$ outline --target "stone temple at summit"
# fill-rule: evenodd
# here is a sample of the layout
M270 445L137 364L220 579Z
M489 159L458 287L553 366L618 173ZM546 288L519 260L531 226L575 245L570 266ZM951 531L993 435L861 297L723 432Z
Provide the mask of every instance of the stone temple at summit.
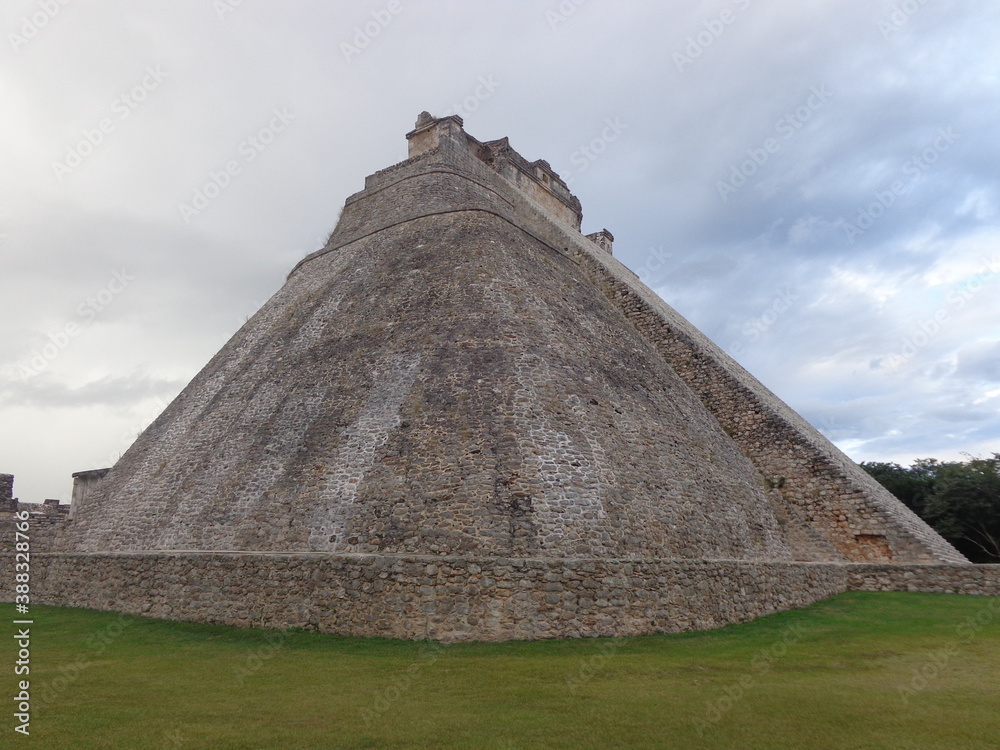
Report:
M581 234L581 205L546 161L528 162L504 139L481 142L465 132L462 118L421 114L408 138L409 158L366 178L364 190L350 197L327 246L298 262L282 288L244 325L62 521L46 553L34 557L37 595L42 601L180 619L273 627L297 626L345 634L456 640L640 634L712 627L806 604L852 588L907 588L992 593L1000 580L992 566L974 566L805 421L640 282L614 255L610 231Z

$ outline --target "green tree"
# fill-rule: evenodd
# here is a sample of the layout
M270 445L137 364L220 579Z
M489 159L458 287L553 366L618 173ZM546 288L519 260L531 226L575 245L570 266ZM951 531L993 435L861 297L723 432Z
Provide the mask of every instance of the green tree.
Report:
M932 459L922 459L916 463L927 465L927 469L905 468L896 463L874 462L862 462L861 467L907 506L922 517L926 501L933 491L935 473L930 467L937 462Z
M991 459L971 458L966 462L940 462L935 459L917 459L909 469L894 463L868 462L860 464L864 469L974 563L1000 563L1000 454L994 454Z
M925 520L973 562L1000 562L1000 454L994 454L990 459L973 458L966 463L950 465L938 473L933 493L925 505Z

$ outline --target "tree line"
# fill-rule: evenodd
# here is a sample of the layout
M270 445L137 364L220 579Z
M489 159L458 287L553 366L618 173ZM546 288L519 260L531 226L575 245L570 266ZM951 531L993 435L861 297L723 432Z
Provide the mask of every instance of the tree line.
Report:
M989 458L970 458L964 462L941 462L935 459L918 459L908 468L895 463L861 462L861 467L926 522L970 560L976 563L1000 563L1000 452Z

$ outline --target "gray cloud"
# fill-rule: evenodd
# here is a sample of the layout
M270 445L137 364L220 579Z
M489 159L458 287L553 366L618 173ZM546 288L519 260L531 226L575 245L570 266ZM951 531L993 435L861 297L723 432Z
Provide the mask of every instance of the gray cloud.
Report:
M114 377L107 376L75 387L42 374L37 377L25 380L10 380L0 383L0 405L26 407L42 410L76 409L94 407L107 407L113 410L134 406L145 401L175 396L185 382L157 379L145 374Z
M0 252L3 258L0 301L0 402L2 471L13 471L26 500L65 494L66 473L106 459L156 412L137 405L173 394L278 287L295 261L317 248L332 228L345 198L363 187L364 176L406 157L404 134L423 108L440 114L462 105L468 131L481 139L505 136L529 159L543 158L564 171L583 204L587 232L606 226L616 235L616 254L675 306L859 460L989 452L999 438L996 273L982 275L984 259L1000 260L998 143L995 137L999 9L930 2L901 17L890 0L793 4L752 0L684 4L651 2L409 2L349 59L343 49L386 4L301 1L279 5L243 3L221 16L210 1L184 0L165 6L98 2L61 5L57 17L24 45L2 49L6 136L0 146ZM591 161L578 157L611 117L627 127ZM29 0L14 0L4 20L14 32L38 7ZM186 221L181 208L217 179L227 183ZM96 309L88 306L122 270L135 279ZM43 372L23 382L18 369L48 348ZM75 439L45 444L39 423ZM845 229L866 213L878 215L854 237ZM71 152L87 152L68 174L56 174ZM286 127L267 135L275 110L287 113ZM720 188L735 171L746 179L723 197ZM481 79L493 81L488 96L475 97ZM54 350L69 323L80 329ZM219 176L233 160L240 169L227 180Z
M956 374L960 377L970 380L979 380L994 383L1000 383L1000 342L995 341L964 350L959 353Z

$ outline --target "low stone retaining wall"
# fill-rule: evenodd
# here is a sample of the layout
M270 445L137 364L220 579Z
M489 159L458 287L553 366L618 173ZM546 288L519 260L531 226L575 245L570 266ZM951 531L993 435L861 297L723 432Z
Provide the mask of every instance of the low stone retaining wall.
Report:
M847 564L847 590L882 591L905 591L1000 596L1000 565L901 565L879 564Z
M471 558L416 556L180 552L156 553L34 554L31 559L32 602L115 611L170 619L271 628L303 627L337 634L451 641L635 635L715 628L806 605L849 589L940 591L1000 595L1000 566L912 565L905 566L788 562L724 561ZM0 580L13 581L13 554L0 555ZM12 601L12 586L3 585L3 600Z

